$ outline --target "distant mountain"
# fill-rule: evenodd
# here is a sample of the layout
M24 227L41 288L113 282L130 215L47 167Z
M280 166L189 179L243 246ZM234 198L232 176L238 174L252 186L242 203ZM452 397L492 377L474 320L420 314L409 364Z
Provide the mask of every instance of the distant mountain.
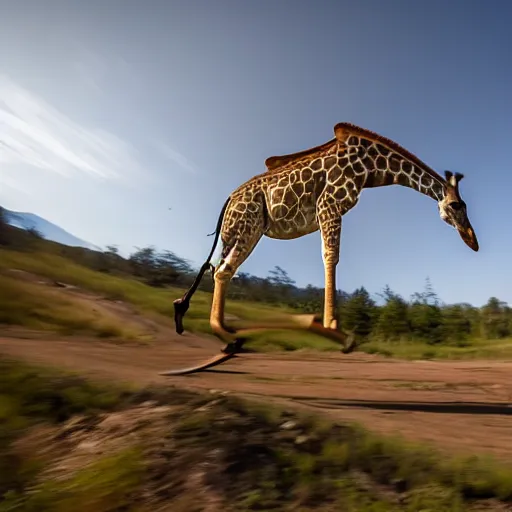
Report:
M23 229L36 229L45 239L60 243L64 245L82 247L93 250L100 250L102 249L73 235L56 225L37 215L30 213L13 211L4 209L7 217L7 222L11 225Z

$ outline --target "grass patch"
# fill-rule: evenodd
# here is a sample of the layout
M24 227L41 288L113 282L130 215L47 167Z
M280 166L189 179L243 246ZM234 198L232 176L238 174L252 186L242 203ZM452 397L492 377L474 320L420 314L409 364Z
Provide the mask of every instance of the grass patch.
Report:
M0 268L8 269L13 268L22 270L56 280L65 282L100 294L105 297L116 300L124 300L138 306L144 310L148 310L163 314L168 317L173 317L173 300L185 293L183 289L169 287L164 289L153 288L133 278L115 276L91 270L57 255L45 253L32 253L3 250L0 253ZM247 302L227 301L228 312L246 320L268 320L282 318L282 314L291 313L287 309ZM190 331L197 327L195 320L208 319L211 300L211 294L199 290L195 294L186 318Z
M20 252L3 249L0 253L0 270L19 269L55 280L65 282L96 293L108 299L125 301L135 306L139 313L161 319L161 314L168 319L173 319L173 300L182 295L184 290L177 288L160 289L151 287L133 278L116 276L91 270L59 255L43 252ZM57 329L68 332L88 330L101 337L141 338L135 329L127 327L115 317L98 319L87 313L83 306L46 291L46 295L38 288L31 288L29 283L17 283L16 279L0 276L0 323L10 323L29 327ZM357 349L367 353L403 359L512 359L512 339L500 340L473 340L463 347L443 345L435 346L407 340L396 342L369 341L361 344ZM308 332L275 330L253 335L246 348L258 352L287 351L297 350L340 351L340 345ZM235 300L227 300L226 312L248 322L276 322L295 312L287 308ZM211 294L199 290L195 294L185 320L185 328L191 332L211 334L209 319Z
M42 419L53 423L65 421L75 414L111 410L123 403L126 396L126 391L113 387L97 386L75 375L44 368L34 367L6 359L0 359L0 420L3 426L11 419L17 425L29 426L34 420Z
M512 359L512 339L508 338L499 340L470 340L466 346L462 347L446 345L438 345L436 346L407 340L394 342L371 341L361 344L357 349L367 353L409 360L426 360L430 359L445 360L454 360L463 359L467 360L476 359Z
M106 298L114 300L123 300L135 306L143 314L156 313L173 319L173 300L185 293L183 289L173 288L160 289L151 287L133 278L115 276L91 270L58 255L47 253L33 253L2 250L0 254L0 269L18 269L58 281L64 282L99 294ZM255 336L248 347L256 351L279 350L291 350L303 348L326 350L340 350L338 345L313 334L290 331L276 331L261 335ZM239 317L242 321L257 322L278 321L292 312L290 309L256 303L228 300L226 305L227 313ZM186 329L191 332L210 334L209 315L212 295L199 290L195 294L185 320ZM25 314L23 318L20 310L17 317L19 321L41 325L32 314ZM25 300L30 304L29 292L18 300L21 310ZM13 322L16 317L12 315Z
M37 500L32 507L26 500L28 491L41 468L41 463L37 459L37 453L26 459L22 458L11 449L12 443L29 428L40 422L55 424L61 423L76 414L92 414L102 411L115 409L123 403L125 395L124 391L99 387L75 376L34 367L0 358L0 512L15 511L23 511L56 510L37 506Z
M247 348L256 352L272 352L285 351L308 350L312 349L323 352L330 351L340 351L340 345L328 339L312 334L306 332L285 330L281 331L270 331L252 336L250 343L247 344Z
M0 512L15 510L21 510L39 512L67 512L72 510L76 512L108 511L115 510L134 510L131 506L131 495L141 482L143 470L140 451L135 448L128 448L114 455L103 457L66 480L57 482L50 481L35 487L27 497L12 492L7 495L4 502L0 507Z
M324 418L287 411L268 405L227 396L200 394L174 389L125 390L118 387L92 384L84 379L5 360L0 361L0 511L87 511L156 510L164 509L199 511L212 493L226 511L273 510L384 512L503 510L503 504L512 502L512 469L493 460L479 457L451 458L429 448L408 443L398 438L383 438L353 425L337 425ZM177 407L163 419L160 430L155 430L155 421L143 422L152 435L143 435L116 453L103 454L86 466L60 479L37 481L42 468L15 457L10 446L26 427L42 421L57 425L78 413L93 418L100 412L129 411L148 399L156 404L170 404ZM134 432L131 426L130 435L114 430L111 436L130 439ZM85 432L95 429L87 425ZM147 418L143 410L139 417Z
M92 304L71 296L64 296L60 290L20 280L10 276L0 275L0 324L13 325L36 329L56 331L65 334L84 333L104 338L114 338L137 339L140 334L135 328L128 326L113 314L109 314L99 308L95 309Z
M334 425L326 420L315 417L285 413L277 408L254 404L234 398L225 398L223 404L204 412L197 412L180 421L175 433L178 444L194 459L196 451L204 454L223 446L222 464L228 474L237 475L231 487L227 482L225 492L230 502L238 504L239 510L291 510L295 507L304 510L403 511L435 510L442 512L469 510L487 500L494 499L508 501L512 499L512 470L499 465L495 461L472 457L454 460L428 448L411 444L402 440L376 436L359 427ZM222 480L216 481L216 486L222 486Z

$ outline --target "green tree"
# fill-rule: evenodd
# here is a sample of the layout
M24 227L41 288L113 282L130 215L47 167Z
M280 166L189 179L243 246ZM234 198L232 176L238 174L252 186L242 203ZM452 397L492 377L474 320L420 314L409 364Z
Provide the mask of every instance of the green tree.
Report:
M275 266L274 269L269 271L269 276L268 280L271 286L273 286L277 294L279 300L289 301L291 297L293 289L295 286L295 281L291 279L287 272L279 266Z
M171 251L157 252L153 246L149 246L144 248L139 248L130 256L129 261L134 274L144 279L146 283L152 286L159 287L185 281L192 273L192 268L188 262Z
M429 277L427 276L425 280L425 284L423 292L419 293L417 292L413 294L412 299L413 302L423 304L435 306L439 306L440 302L438 295L435 292Z
M443 321L441 307L427 304L415 302L409 306L409 325L412 336L417 339L432 344L442 343L443 339L442 322Z
M511 332L509 320L510 316L510 309L507 304L492 296L487 303L482 309L482 325L485 336L490 339L496 339L509 336Z
M323 310L324 290L321 288L308 284L297 299L296 304L297 309L304 313L309 314L315 314L319 313Z
M364 337L368 337L372 331L376 317L377 310L375 301L371 298L369 293L364 287L360 287L345 299L339 308L340 312L340 320L341 326L345 329L352 330L358 335Z
M412 303L409 307L409 326L412 336L419 340L425 341L430 344L436 344L443 341L442 322L442 312L439 305L440 301L432 286L429 278L427 276L423 293L415 293L412 299Z
M473 308L469 309L462 304L455 304L453 305L443 307L442 312L442 320L441 331L443 340L450 342L454 342L458 345L465 345L467 340L471 334L472 330L472 326L471 317L469 313Z
M385 340L396 340L410 333L408 318L408 304L400 295L393 292L387 284L383 291L380 295L384 298L385 304L381 307L375 329L377 336Z
M149 246L144 248L139 248L137 247L135 252L130 255L129 260L135 275L142 277L149 277L152 273L155 267L156 254L156 250L153 246Z
M288 273L283 269L279 266L275 266L274 269L269 271L270 278L268 278L271 283L276 286L289 288L295 285L295 281L289 277Z

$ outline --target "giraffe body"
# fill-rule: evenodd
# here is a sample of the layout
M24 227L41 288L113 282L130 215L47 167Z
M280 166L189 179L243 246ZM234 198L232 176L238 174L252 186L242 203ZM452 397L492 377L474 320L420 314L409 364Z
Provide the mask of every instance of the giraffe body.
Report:
M224 244L228 245L243 223L243 219L259 212L262 217L259 221L263 235L276 239L294 239L317 231L325 219L345 214L357 204L362 188L399 184L415 188L439 200L442 196L442 184L444 180L433 171L426 172L412 162L407 152L393 143L387 145L380 141L380 137L365 130L358 130L359 137L352 135L354 128L346 124L339 124L337 138L329 143L309 151L283 157L272 157L267 160L268 171L252 178L235 190L231 195L223 226L221 238Z
M325 329L336 329L335 298L336 294L335 273L339 259L342 217L357 204L361 191L366 188L394 185L402 185L416 190L436 200L442 219L457 229L466 243L474 250L478 250L478 244L466 213L466 206L460 197L457 184L463 176L446 171L446 180L416 157L394 142L375 133L347 123L339 123L334 128L335 138L320 146L294 154L272 157L266 160L267 171L248 180L231 193L225 205L216 230L223 246L220 263L214 270L215 289L210 319L213 332L223 339L229 339L235 333L224 325L224 307L227 285L237 270L250 255L262 236L284 240L295 239L320 230L325 274L325 295L323 325ZM194 284L183 298L175 301L175 307L186 311L190 297L198 284ZM198 278L199 280L206 269L204 265Z

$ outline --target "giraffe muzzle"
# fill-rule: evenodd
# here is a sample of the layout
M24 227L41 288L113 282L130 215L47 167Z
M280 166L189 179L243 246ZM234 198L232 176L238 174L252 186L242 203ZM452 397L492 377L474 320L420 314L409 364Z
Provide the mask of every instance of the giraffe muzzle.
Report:
M479 244L477 238L471 225L457 229L462 239L466 244L469 247L476 252L479 250Z

